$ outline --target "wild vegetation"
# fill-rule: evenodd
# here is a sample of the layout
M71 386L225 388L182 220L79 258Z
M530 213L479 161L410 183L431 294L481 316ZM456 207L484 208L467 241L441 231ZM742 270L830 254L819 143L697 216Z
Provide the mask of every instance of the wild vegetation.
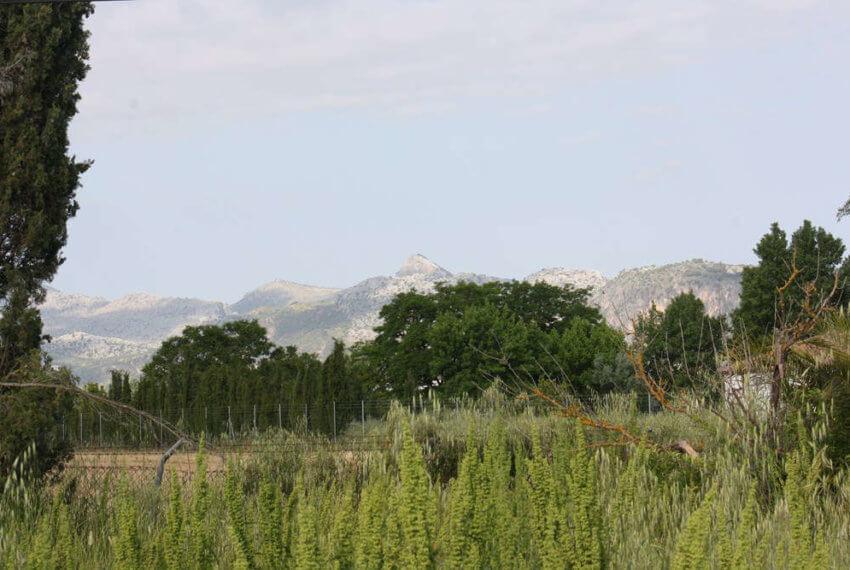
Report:
M618 395L597 402L595 417L641 437L636 443L624 443L616 433L584 427L581 420L569 420L566 407L533 414L522 398L509 398L496 387L458 407L429 400L426 412L413 415L397 405L384 420L369 423L367 436L388 444L350 454L315 442L304 453L282 453L288 440L309 438L304 434L273 432L260 436L264 452L231 460L225 477L207 478L204 453L197 456L198 468L191 481L168 475L162 488L118 474L93 486L68 477L49 487L29 488L13 477L4 488L0 520L0 559L6 567L239 568L428 568L432 567L637 568L841 568L850 563L850 482L824 455L824 422L797 430L798 446L781 460L765 460L765 441L756 432L741 440L719 417L702 408L652 414L639 413L631 399ZM675 437L686 437L704 452L696 459L669 452L661 443ZM362 438L359 425L342 438Z
M847 279L850 268L842 241L807 221L790 237L775 223L754 249L759 262L743 272L740 308L731 316L708 316L701 301L688 291L617 329L603 320L584 289L517 282L437 286L435 291L402 293L383 309L375 340L348 348L339 343L326 359L271 344L256 321L192 327L164 343L137 380L117 370L109 387L80 388L69 370L56 370L41 351L44 338L37 306L61 262L80 177L89 165L68 155L68 124L76 112L77 86L87 72L87 36L82 23L93 9L88 2L0 4L0 306L0 563L6 568L459 568L850 568L850 326ZM73 451L64 420L87 407L111 411L134 426L146 421L158 424L160 447L177 439L196 449L197 465L189 481L172 468L161 487L151 473L139 479L109 468L91 476L62 468ZM238 452L225 444L236 435L208 418L209 409L286 402L291 416L310 406L333 411L293 430L246 428ZM366 398L386 401L391 410L379 420L357 422L350 409L337 415L336 403ZM228 463L222 478L206 470L212 456Z

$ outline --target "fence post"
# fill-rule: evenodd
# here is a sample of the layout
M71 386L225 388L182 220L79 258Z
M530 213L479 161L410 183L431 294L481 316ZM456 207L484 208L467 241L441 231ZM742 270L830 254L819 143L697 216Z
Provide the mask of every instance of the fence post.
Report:
M207 432L209 427L208 420L208 409L206 405L204 408L204 422L203 433Z
M143 416L139 415L139 446L141 449L142 445L143 434L142 423L142 417Z
M233 437L233 428L231 414L231 408L228 404L227 411L228 409L228 431L231 437Z
M283 430L282 429L282 406L280 402L278 405L278 419L279 429Z
M361 400L361 420L362 432L365 437L365 404L364 400Z
M332 403L333 415L333 432L334 440L336 440L337 434L336 413L336 404L335 399Z
M102 416L102 412L98 412L99 416L99 443L100 447L103 447L103 435Z
M83 421L82 410L80 410L79 413L79 445L82 446L83 444Z
M257 431L257 407L255 403L253 406L253 425L254 431Z
M159 416L160 422L160 443L162 443L163 439L163 411L161 407Z
M306 402L304 405L305 431L309 429L309 423L308 406Z

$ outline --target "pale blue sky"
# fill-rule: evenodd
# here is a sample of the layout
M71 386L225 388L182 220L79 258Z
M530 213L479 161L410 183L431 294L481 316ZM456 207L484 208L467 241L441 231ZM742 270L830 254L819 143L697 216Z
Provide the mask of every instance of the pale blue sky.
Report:
M833 212L850 194L850 3L799 0L590 2L562 0L506 1L368 0L292 2L273 0L138 0L132 3L100 4L92 21L92 69L72 132L74 153L96 160L78 197L82 208L70 228L67 259L53 284L64 290L112 297L135 291L233 301L258 284L276 278L343 287L371 275L392 273L410 253L420 252L449 269L518 278L545 266L596 268L611 276L622 268L699 257L730 262L751 262L753 244L775 219L790 231L806 217L849 239L850 221L836 225Z

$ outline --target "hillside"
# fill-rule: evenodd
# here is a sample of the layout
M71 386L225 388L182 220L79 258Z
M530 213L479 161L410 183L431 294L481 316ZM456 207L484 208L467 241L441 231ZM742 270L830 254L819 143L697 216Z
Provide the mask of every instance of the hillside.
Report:
M51 288L41 308L46 332L54 338L46 348L57 364L67 365L86 381L106 381L111 368L123 368L136 374L164 339L180 333L185 326L218 323L242 318L255 319L267 328L270 338L279 345L294 345L305 351L327 353L335 337L350 344L372 338L381 307L401 292L415 290L428 293L439 282L455 283L461 281L482 283L499 278L469 273L452 273L420 254L410 256L393 275L370 277L348 288L336 289L276 280L250 291L234 304L195 299L161 297L145 294L133 294L114 300L65 293ZM598 271L561 268L545 268L522 279L531 282L543 281L555 285L569 284L593 289L592 298L612 325L622 327L654 301L661 307L680 292L691 290L704 301L711 314L727 313L736 306L740 289L741 266L700 260L692 260L663 266L628 269L609 280Z

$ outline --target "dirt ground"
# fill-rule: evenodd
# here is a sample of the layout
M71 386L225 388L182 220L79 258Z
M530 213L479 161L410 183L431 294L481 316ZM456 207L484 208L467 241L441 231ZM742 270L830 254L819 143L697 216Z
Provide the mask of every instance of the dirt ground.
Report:
M161 453L130 450L88 450L78 451L65 466L63 478L75 477L79 479L88 479L92 482L102 480L108 477L115 479L125 477L132 481L140 482L150 480L154 480ZM192 451L176 453L167 461L164 480L176 474L184 481L189 480L196 471L196 453ZM208 476L212 478L225 474L227 457L208 452L206 458Z

